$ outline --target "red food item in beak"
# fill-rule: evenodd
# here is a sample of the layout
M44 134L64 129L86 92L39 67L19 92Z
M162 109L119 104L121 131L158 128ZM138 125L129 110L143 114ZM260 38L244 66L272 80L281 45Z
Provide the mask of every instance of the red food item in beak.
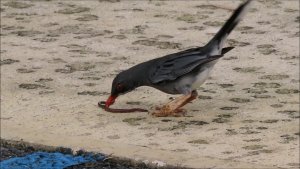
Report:
M107 100L105 103L105 107L108 108L110 108L108 107L114 103L116 98L118 97L116 96L111 95Z

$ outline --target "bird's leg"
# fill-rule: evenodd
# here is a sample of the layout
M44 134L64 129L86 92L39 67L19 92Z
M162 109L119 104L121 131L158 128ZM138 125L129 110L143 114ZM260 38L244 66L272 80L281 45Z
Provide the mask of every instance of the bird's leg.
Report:
M198 94L196 90L195 90L190 93L190 94L179 97L174 100L171 101L165 105L154 112L152 114L153 116L160 117L165 117L169 116L178 117L183 116L186 114L186 110L180 108L182 107L193 100L198 96Z

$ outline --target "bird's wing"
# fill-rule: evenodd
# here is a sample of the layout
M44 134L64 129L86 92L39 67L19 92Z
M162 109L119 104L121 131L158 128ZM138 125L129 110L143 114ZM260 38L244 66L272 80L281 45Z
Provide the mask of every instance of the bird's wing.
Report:
M149 72L150 81L153 83L158 83L164 81L174 80L192 71L196 67L209 62L217 59L223 56L223 55L212 56L208 56L200 50L202 49L200 48L195 48L166 56L157 60L155 66L152 67Z

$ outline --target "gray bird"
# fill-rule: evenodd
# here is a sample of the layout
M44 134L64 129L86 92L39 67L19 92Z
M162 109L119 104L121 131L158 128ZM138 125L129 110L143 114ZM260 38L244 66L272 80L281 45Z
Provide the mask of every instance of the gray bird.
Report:
M142 86L149 86L169 94L183 94L183 96L162 107L159 111L153 114L157 116L176 116L180 113L184 112L181 107L196 98L197 94L196 90L209 76L214 66L217 62L219 58L223 57L225 53L233 49L233 47L222 48L227 37L243 17L249 7L249 5L252 0L248 0L237 8L229 19L213 38L204 46L190 49L176 53L171 54L158 58L141 63L119 73L113 80L110 96L105 103L105 108L109 111L109 106L113 104L116 98L121 95L131 91L136 88Z

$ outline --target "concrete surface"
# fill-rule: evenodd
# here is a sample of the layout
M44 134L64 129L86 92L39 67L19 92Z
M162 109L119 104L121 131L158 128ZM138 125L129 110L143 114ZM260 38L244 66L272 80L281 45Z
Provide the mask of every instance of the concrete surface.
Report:
M177 118L155 118L145 113L121 114L112 114L105 112L97 107L97 102L108 97L112 80L117 72L141 62L192 47L206 44L241 1L113 1L25 1L2 1L1 2L1 138L25 141L53 146L61 146L105 153L161 165L168 164L198 168L210 167L227 168L299 168L299 1L260 0L255 2L244 20L230 36L227 45L237 47L218 62L211 77L199 90L200 98L187 106L188 116ZM151 109L168 101L171 96L151 88L142 87L117 99L115 107L137 107Z

